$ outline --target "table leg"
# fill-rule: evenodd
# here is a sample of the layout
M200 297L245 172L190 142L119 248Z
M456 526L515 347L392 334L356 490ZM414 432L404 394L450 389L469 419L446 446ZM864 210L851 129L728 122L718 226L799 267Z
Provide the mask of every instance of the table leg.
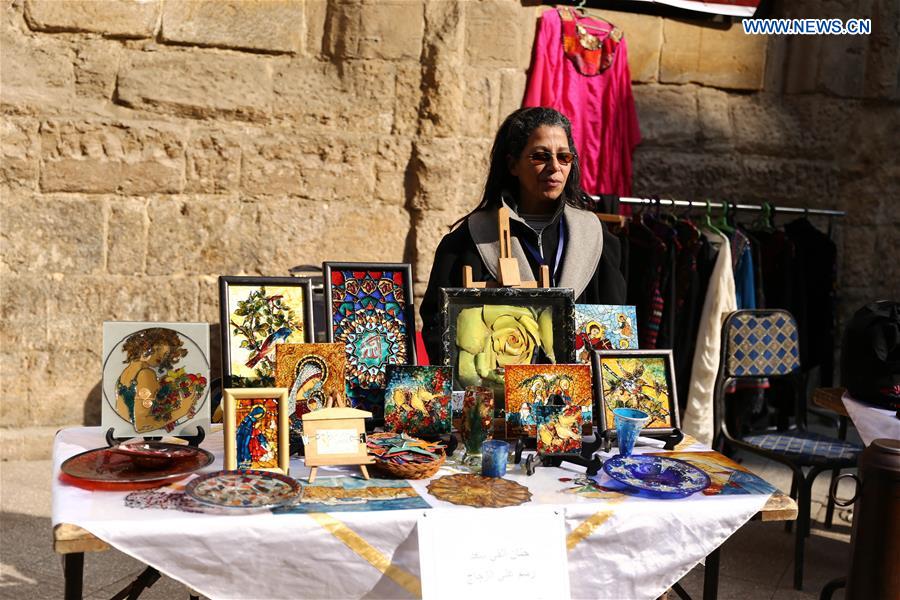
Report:
M720 549L716 548L713 552L708 555L705 562L704 577L703 600L714 600L717 598L719 573Z
M65 600L81 600L83 591L83 577L84 553L77 553L63 554L63 565L65 586L64 591L64 596Z

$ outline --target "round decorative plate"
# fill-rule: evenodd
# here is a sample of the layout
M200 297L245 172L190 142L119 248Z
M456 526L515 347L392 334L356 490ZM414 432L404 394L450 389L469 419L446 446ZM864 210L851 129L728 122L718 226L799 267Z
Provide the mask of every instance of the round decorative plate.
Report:
M478 507L503 507L516 506L530 501L532 494L527 488L516 482L506 479L469 474L455 474L442 477L431 482L427 487L428 491L437 498L454 504Z
M708 475L696 467L682 460L656 455L634 455L630 456L614 456L604 463L603 469L615 481L637 489L673 498L684 497L704 489L710 485L710 479Z
M187 484L184 491L192 498L205 505L226 508L251 509L260 509L273 508L293 503L297 498L301 488L299 483L292 478L279 473L256 470L232 470L214 472L200 476Z
M214 462L214 456L209 452L200 448L177 445L171 445L183 451L172 457L161 468L148 468L137 464L133 456L117 451L112 448L101 448L87 451L67 459L61 466L62 473L73 478L93 482L126 483L161 482L182 478L205 467Z
M130 456L139 468L152 469L162 468L179 459L185 459L194 453L194 449L188 446L163 442L145 441L138 441L119 444L110 448L112 452Z

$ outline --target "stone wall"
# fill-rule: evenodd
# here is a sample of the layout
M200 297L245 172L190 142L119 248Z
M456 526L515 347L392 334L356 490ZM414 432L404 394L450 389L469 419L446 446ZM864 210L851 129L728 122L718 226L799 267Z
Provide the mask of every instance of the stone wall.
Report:
M0 197L0 273L2 277L0 441L4 458L46 456L54 430L64 425L98 423L101 333L103 320L218 320L216 277L221 274L284 275L291 266L331 260L411 261L418 295L424 291L435 246L448 225L478 202L492 136L502 118L521 103L537 15L544 9L513 0L293 0L227 1L149 0L3 0L0 18ZM776 4L777 15L873 18L875 31L867 37L764 38L743 35L739 27L607 11L602 14L625 31L644 141L636 154L635 193L845 209L849 218L837 225L843 314L870 297L900 296L900 212L895 205L898 188L898 82L900 9L893 0L807 1Z

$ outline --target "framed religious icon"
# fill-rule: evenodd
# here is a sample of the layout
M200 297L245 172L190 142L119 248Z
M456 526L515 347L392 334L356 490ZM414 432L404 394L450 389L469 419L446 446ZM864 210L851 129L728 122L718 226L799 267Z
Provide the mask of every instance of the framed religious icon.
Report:
M307 413L327 407L329 399L343 398L345 394L345 371L347 361L343 345L335 343L296 344L286 343L276 347L276 363L275 378L276 386L288 389L288 407L291 429L300 430L302 416Z
M606 432L607 436L614 436L615 432L612 410L618 408L634 408L646 412L650 417L649 423L640 435L665 437L680 427L675 384L672 350L632 350L628 351L598 351L594 353L593 362L594 376L598 393L598 425L601 432Z
M392 365L412 365L416 364L415 347L415 324L411 269L409 264L383 264L323 262L326 318L329 322L326 332L328 341L343 344L347 355L347 397L351 406L370 411L379 422L384 416L384 394L387 366Z
M226 470L243 469L267 470L289 475L289 440L287 400L288 390L284 388L231 388L224 390L224 418L225 466Z
M511 365L548 364L570 364L575 362L574 343L574 291L567 288L549 288L535 289L501 288L480 289L466 288L443 288L442 293L442 357L444 365L455 367L454 390L473 385L493 388L495 397L504 397L504 368Z
M104 322L103 327L103 360L101 424L104 430L112 429L115 438L174 435L196 436L201 426L208 434L210 418L209 381L210 377L208 325L204 323Z
M593 417L594 392L590 365L574 364L556 365L509 365L505 367L506 409L507 438L538 436L540 425L555 421L553 427L565 425L570 430L578 424L578 445L580 449L581 427L583 423L591 424ZM568 407L577 407L580 415L577 421L571 417L573 413Z
M578 363L591 364L591 350L634 350L639 349L636 313L635 306L615 305L575 304L575 327L576 331L575 344Z
M288 277L264 277L220 276L219 283L223 386L232 388L255 387L270 387L275 385L275 349L278 344L312 342L314 335L311 280Z
M448 367L432 366L400 366L392 365L388 367L385 400L385 427L387 431L400 432L416 437L437 435L450 433L452 416L451 397L452 369Z

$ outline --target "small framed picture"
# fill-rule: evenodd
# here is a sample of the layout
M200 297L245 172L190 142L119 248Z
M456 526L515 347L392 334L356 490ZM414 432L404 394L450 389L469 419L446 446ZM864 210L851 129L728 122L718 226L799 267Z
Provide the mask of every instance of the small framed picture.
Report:
M575 346L578 363L591 364L591 350L635 350L639 348L636 312L636 306L616 305L575 304Z
M582 412L578 406L558 406L546 404L535 407L535 418L537 430L536 439L536 446L538 454L575 454L580 453L582 446L582 433L583 419Z
M311 280L291 277L262 277L220 276L219 283L223 388L270 387L275 385L275 347L282 343L299 343L312 342L314 334Z
M448 367L424 366L392 366L388 368L385 398L385 428L389 431L405 433L414 437L431 436L450 433L452 416L451 397L452 369Z
M629 351L599 351L594 353L593 363L594 375L598 392L598 419L600 431L615 432L612 409L623 407L639 409L650 415L651 419L641 435L667 435L680 426L677 403L672 350L633 350Z
M371 411L376 421L383 419L386 373L388 365L416 365L415 326L411 266L406 264L324 262L323 267L327 341L344 344L347 356L347 396L351 406Z
M224 390L224 407L225 468L229 470L240 469L254 469L274 471L287 475L289 470L289 415L287 398L288 388L231 388Z
M506 409L507 437L537 437L539 424L561 416L568 407L577 407L582 417L578 419L580 448L580 428L582 423L591 423L593 416L594 392L590 365L564 364L560 365L512 365L505 367ZM574 421L568 422L572 411L567 411L563 420L574 428Z
M504 369L509 366L537 364L570 364L575 362L574 344L574 303L573 290L565 288L532 289L504 288L475 289L465 288L443 288L442 293L442 343L443 365L455 367L454 390L474 385L493 388L495 397L502 398L504 393Z

